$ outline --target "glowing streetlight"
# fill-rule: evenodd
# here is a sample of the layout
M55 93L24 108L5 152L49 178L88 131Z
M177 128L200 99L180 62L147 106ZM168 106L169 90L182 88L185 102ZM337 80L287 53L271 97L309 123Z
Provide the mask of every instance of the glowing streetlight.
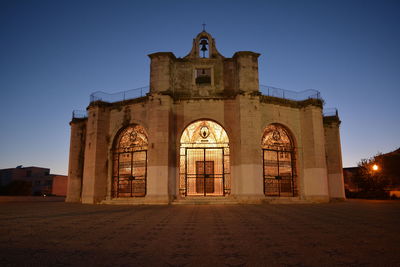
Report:
M379 166L376 164L375 163L372 167L373 172L374 171L378 171L379 170Z

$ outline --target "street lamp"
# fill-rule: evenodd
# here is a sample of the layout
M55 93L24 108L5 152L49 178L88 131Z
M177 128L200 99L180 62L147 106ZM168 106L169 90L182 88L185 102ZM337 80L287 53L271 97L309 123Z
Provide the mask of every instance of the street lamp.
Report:
M378 171L379 170L379 166L376 164L375 163L372 167L373 172L374 171Z

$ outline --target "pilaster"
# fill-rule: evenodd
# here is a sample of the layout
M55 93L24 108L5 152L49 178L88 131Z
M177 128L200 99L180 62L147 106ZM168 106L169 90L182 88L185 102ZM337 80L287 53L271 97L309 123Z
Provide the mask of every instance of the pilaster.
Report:
M326 164L325 143L324 130L322 116L322 111L320 107L312 106L306 106L301 112L301 127L303 162L303 177L302 182L304 197L309 200L320 201L324 202L329 200L327 173Z
M170 96L158 94L152 94L148 106L148 126L149 138L148 161L147 191L146 198L150 201L154 203L158 202L163 203L168 203L170 198L169 185L169 181L174 179L170 175L174 175L174 172L170 170L171 161L175 156L171 154L171 145L174 149L174 143L170 142L170 135L175 135L171 126L171 110L172 100Z
M239 121L235 130L239 132L239 142L234 146L236 147L234 156L237 158L233 161L237 163L233 166L233 170L232 193L239 198L250 198L259 199L264 196L263 193L262 157L261 144L261 122L260 103L258 97L247 94L245 95L239 95L237 98L238 103Z
M110 141L107 133L109 132L109 111L107 107L99 105L99 106L89 106L86 137L85 156L85 162L83 176L82 203L87 203L91 204L100 202L106 198L108 165L108 145Z
M340 122L337 117L328 117L331 118L336 118L336 120L324 120L325 140L327 169L328 175L329 193L330 199L345 199L343 172L341 149L340 135L339 126Z

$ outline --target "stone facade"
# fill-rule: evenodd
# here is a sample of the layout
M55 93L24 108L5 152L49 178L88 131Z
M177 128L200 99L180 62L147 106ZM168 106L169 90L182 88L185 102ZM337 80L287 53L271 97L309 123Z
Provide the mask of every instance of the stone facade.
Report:
M258 72L258 60L259 54L247 51L235 53L232 58L224 58L216 49L215 40L204 30L194 39L192 51L184 58L176 58L173 53L161 52L149 55L151 60L150 91L146 96L117 102L94 101L88 106L88 118L74 118L71 122L71 135L67 202L99 203L165 204L203 197L249 203L281 199L290 200L326 202L332 199L344 199L339 126L340 122L337 116L323 117L321 99L313 98L297 101L264 95L259 91ZM136 131L130 132L132 145L124 150L119 147L128 128L140 125L142 137L139 141ZM193 129L193 142L184 145L183 137L188 128ZM226 141L215 142L219 126L226 135ZM279 128L282 135L287 135L286 144L278 133ZM272 124L275 130L268 136L267 131ZM135 161L141 152L143 159ZM124 178L126 169L130 173ZM204 130L204 135L196 125ZM210 190L205 186L212 185ZM195 170L190 173L191 166Z

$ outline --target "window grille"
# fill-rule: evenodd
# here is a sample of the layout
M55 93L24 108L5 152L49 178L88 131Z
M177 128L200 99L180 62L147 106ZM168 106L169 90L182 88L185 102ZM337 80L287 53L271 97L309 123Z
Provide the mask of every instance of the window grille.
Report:
M263 160L264 191L266 196L296 196L297 194L295 163L295 151L292 139L289 133L283 126L276 124L270 124L265 130L262 138Z
M184 131L181 136L180 157L180 192L182 196L221 196L230 194L230 158L229 140L225 130L218 124L212 121L206 120L201 120L190 124Z
M113 176L112 193L113 197L142 197L146 195L147 165L147 157L148 141L145 129L139 125L133 125L124 129L118 136L115 144L113 156Z

